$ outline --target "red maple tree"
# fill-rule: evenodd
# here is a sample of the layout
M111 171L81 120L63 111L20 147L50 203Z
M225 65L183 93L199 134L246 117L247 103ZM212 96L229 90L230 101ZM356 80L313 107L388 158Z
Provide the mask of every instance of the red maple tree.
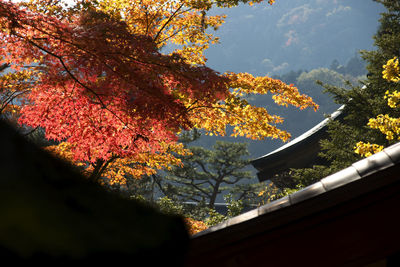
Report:
M300 94L295 87L286 85L268 77L255 77L246 73L227 73L222 75L197 62L205 48L202 42L208 42L204 30L206 23L217 27L220 19L209 19L204 14L210 7L197 1L137 1L135 8L125 14L126 18L102 10L103 6L95 7L87 1L78 1L77 9L63 10L58 6L51 12L46 9L51 0L36 0L39 4L44 1L44 10L24 8L17 4L0 0L0 64L10 64L16 70L35 64L38 73L31 77L35 82L21 111L20 123L45 129L47 138L65 142L56 149L66 151L73 161L90 164L90 177L96 181L113 162L119 161L117 167L134 164L135 176L147 173L153 168L165 167L170 163L178 163L177 159L171 156L171 152L185 153L177 143L177 134L183 129L198 127L217 134L224 134L226 125L234 125L234 134L261 139L268 137L286 139L290 137L288 133L277 128L275 124L282 122L282 118L270 114L263 108L252 106L241 96L252 93L261 94L272 93L275 102L281 105L294 105L301 108L318 106L308 97ZM180 51L168 55L160 53L160 43L158 38L168 39L180 34L184 34L175 42L182 42L186 33L193 41L193 46L187 46L185 52ZM247 1L223 0L216 4L232 6L240 2L249 3L262 1ZM115 175L122 177L126 171L121 168ZM198 56L194 63L185 54ZM164 36L163 29L172 36ZM185 4L189 11L182 11Z
M159 52L153 40L149 37L131 34L124 22L113 19L103 13L94 11L76 16L68 23L60 20L24 10L11 3L0 1L0 24L10 35L2 35L2 62L13 62L13 67L17 69L24 65L36 62L45 74L35 78L40 80L28 96L31 105L24 106L21 113L20 122L33 127L40 126L46 129L46 138L60 141L69 140L75 160L95 163L99 169L109 161L119 157L130 157L144 152L153 153L164 150L165 144L174 144L177 139L176 132L182 128L187 129L192 127L188 114L188 110L176 94L195 99L211 101L221 100L227 92L226 79L207 67L188 65L179 55L164 55Z

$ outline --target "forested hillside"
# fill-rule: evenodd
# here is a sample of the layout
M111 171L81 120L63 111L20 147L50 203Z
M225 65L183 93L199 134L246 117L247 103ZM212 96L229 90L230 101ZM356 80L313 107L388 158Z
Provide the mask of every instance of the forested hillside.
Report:
M219 71L244 71L259 75L270 74L282 74L293 70L304 69L309 70L321 67L329 67L333 60L337 60L344 65L359 49L372 49L372 36L377 30L379 14L383 9L381 5L369 0L293 0L289 1L278 1L272 6L242 6L229 10L215 10L214 13L223 13L228 15L225 25L217 32L222 44L211 47L207 50L208 64Z

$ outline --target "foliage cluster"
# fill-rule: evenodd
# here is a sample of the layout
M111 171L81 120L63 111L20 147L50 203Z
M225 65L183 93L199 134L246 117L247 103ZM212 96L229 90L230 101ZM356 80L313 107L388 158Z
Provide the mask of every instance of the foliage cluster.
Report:
M387 140L400 140L400 118L394 118L387 114L380 114L375 118L369 119L368 126L372 129L377 129L385 135ZM398 83L400 80L400 70L397 56L394 58L389 60L383 67L383 78L391 82ZM355 151L359 155L367 157L382 150L384 147L383 145L366 143L361 141L356 144ZM387 98L388 106L394 109L399 108L400 95L399 91L394 90L391 94L388 89L385 93L385 100Z
M174 200L165 196L159 198L154 202L150 202L142 196L138 195L130 197L147 205L150 205L165 214L178 215L183 217L187 226L189 234L193 235L215 225L240 214L243 210L243 201L233 199L232 195L229 194L224 197L227 204L227 210L226 214L222 214L214 209L200 204L196 205L188 205L179 201Z

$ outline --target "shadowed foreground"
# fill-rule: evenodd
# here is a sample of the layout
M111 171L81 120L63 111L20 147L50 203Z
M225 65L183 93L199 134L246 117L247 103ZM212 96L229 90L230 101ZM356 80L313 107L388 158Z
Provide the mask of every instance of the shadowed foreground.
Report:
M148 207L106 191L98 185L91 183L77 173L72 166L53 157L27 141L8 125L0 120L0 140L2 148L0 154L0 211L1 215L0 226L0 256L3 262L10 260L14 262L61 263L110 263L114 264L123 263L138 264L144 261L147 266L163 264L178 266L182 265L188 241L188 236L182 218L164 215Z

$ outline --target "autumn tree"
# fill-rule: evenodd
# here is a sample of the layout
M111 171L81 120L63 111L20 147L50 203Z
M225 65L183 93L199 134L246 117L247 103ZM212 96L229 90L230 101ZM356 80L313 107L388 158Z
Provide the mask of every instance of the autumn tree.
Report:
M14 72L10 72L11 63L4 63L0 65L0 112L1 118L6 120L10 122L16 123L17 118L19 113L20 107L19 103L23 102L27 94L29 93L32 86L32 81L29 81L29 77L31 76L31 72L25 69L20 71Z
M400 118L396 118L392 117L388 114L380 114L375 118L370 118L367 125L372 129L377 129L385 135L386 139L392 142L400 140ZM397 57L396 57L389 60L383 67L383 78L391 82L396 83L400 82L400 74L399 61ZM371 156L371 155L380 151L384 148L384 145L367 143L361 141L356 144L355 151L356 153L366 157ZM400 106L400 92L396 90L392 92L386 90L384 99L387 99L388 106L394 109L398 109Z
M225 135L227 125L233 126L233 136L245 136L252 139L277 138L287 140L291 135L275 126L283 121L281 117L269 114L266 109L250 105L243 96L249 94L271 94L276 104L285 106L293 105L302 109L307 107L318 108L310 97L300 94L295 87L267 77L254 77L247 73L218 73L206 66L203 52L211 43L219 41L206 29L211 28L217 29L223 22L223 16L209 16L208 12L213 6L232 7L242 3L260 3L265 1L231 0L202 1L194 0L102 0L96 1L76 0L72 6L64 6L64 2L49 0L33 0L28 3L18 4L0 0L0 65L9 64L14 71L25 70L29 65L34 72L28 79L34 82L22 107L19 122L34 128L41 127L45 130L46 138L56 140L59 144L49 148L50 151L74 162L82 168L92 180L101 181L102 177L107 177L109 183L124 183L127 174L137 177L154 174L156 169L165 168L181 163L177 156L187 153L177 141L179 132L195 127L202 128L209 134ZM160 52L168 44L178 45L177 49L168 54Z

